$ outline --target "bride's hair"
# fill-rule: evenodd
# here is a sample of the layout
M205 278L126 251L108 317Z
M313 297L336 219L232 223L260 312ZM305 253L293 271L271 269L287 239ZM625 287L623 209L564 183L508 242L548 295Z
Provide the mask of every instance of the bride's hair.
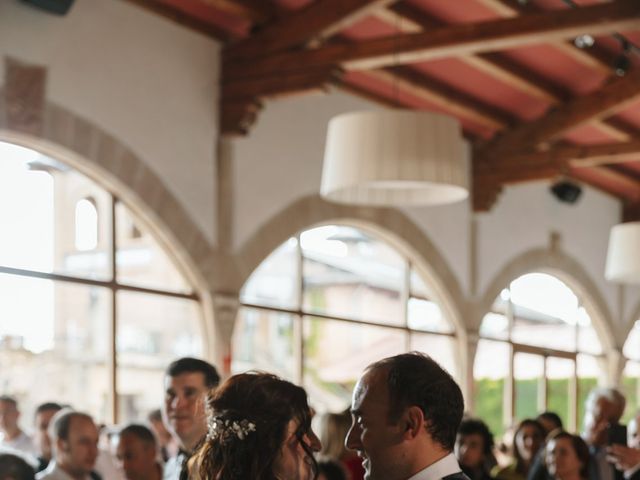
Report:
M317 466L311 450L302 438L311 430L311 415L306 393L302 388L271 374L258 372L250 372L232 376L214 392L207 402L209 432L189 462L189 478L203 480L275 480L274 464L281 451L289 422L294 419L299 425L295 434L307 455L305 459L316 473Z

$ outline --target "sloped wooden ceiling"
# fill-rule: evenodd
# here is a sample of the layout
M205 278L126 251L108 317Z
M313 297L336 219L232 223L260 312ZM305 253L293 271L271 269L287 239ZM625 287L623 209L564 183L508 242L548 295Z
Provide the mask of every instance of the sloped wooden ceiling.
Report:
M640 218L640 20L640 0L401 0L127 0L224 42L222 75L221 126L224 134L246 135L260 112L263 100L336 86L347 91L389 106L444 112L458 117L473 148L473 200L476 211L489 210L505 184L565 176L594 186L623 200L627 219ZM588 48L577 48L574 39L588 33L596 42Z

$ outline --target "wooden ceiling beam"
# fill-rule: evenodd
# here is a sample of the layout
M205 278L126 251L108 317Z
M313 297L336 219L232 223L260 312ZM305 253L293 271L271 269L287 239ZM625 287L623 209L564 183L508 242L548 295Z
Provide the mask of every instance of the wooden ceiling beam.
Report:
M552 41L552 46L571 58L576 62L605 74L611 73L613 71L611 62L607 55L597 49L592 48L588 49L583 49L576 47L572 41ZM510 18L519 15L524 15L543 11L539 8L531 3L521 4L517 2L508 0L478 0L489 9L506 18ZM592 33L587 31L581 33Z
M228 47L225 51L226 59L250 58L267 54L303 44L316 36L328 36L356 21L358 19L376 9L384 6L396 0L319 0L297 10L289 15L257 32L250 37Z
M478 162L474 165L474 173L501 176L509 178L518 171L534 170L539 166L555 166L559 171L568 167L577 168L593 167L640 160L640 137L628 142L593 145L557 145L547 151L507 155L485 164Z
M408 93L416 97L437 105L460 118L464 118L488 128L496 130L502 129L515 122L515 118L503 111L484 103L437 80L428 78L412 68L404 66L400 66L377 70L368 71L363 73L387 84L396 85L399 92Z
M262 0L258 1L252 0L199 0L203 3L223 12L233 15L241 17L249 21L253 24L258 24L266 22L278 16L278 10L274 4L267 0Z
M595 35L612 31L636 28L640 25L640 3L636 0L619 0L612 3L598 4L577 9L547 12L471 24L452 25L426 32L404 34L362 41L350 44L333 44L311 50L285 52L261 58L245 58L239 61L226 54L224 59L229 65L228 70L232 78L255 75L263 75L269 72L294 70L339 64L348 69L364 69L379 68L397 64L412 63L434 59L499 50L575 36L587 31Z
M493 140L478 150L479 156L487 159L500 157L505 152L523 151L555 138L570 130L588 122L605 118L636 101L640 100L640 70L630 71L625 77L615 79L600 89L591 94L574 99L534 121L523 123Z

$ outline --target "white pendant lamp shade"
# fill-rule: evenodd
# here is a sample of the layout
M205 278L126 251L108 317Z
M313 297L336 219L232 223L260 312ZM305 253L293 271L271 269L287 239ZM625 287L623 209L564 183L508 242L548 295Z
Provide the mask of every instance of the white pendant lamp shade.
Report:
M640 222L630 222L617 225L611 229L607 254L605 274L605 278L610 281L631 284L640 284Z
M329 123L325 151L321 189L321 195L328 200L341 203L369 205L433 205L457 202L467 198L469 173L468 160L468 150L462 137L459 123L453 118L446 115L414 111L391 110L382 112L359 112L343 114L333 118Z

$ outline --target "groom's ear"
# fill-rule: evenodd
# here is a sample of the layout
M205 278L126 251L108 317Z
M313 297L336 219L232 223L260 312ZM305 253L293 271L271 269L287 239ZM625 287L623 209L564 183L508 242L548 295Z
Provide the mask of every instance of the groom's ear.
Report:
M416 406L411 406L406 409L401 421L404 423L404 429L403 436L407 439L412 439L419 435L425 426L425 417L422 409Z

